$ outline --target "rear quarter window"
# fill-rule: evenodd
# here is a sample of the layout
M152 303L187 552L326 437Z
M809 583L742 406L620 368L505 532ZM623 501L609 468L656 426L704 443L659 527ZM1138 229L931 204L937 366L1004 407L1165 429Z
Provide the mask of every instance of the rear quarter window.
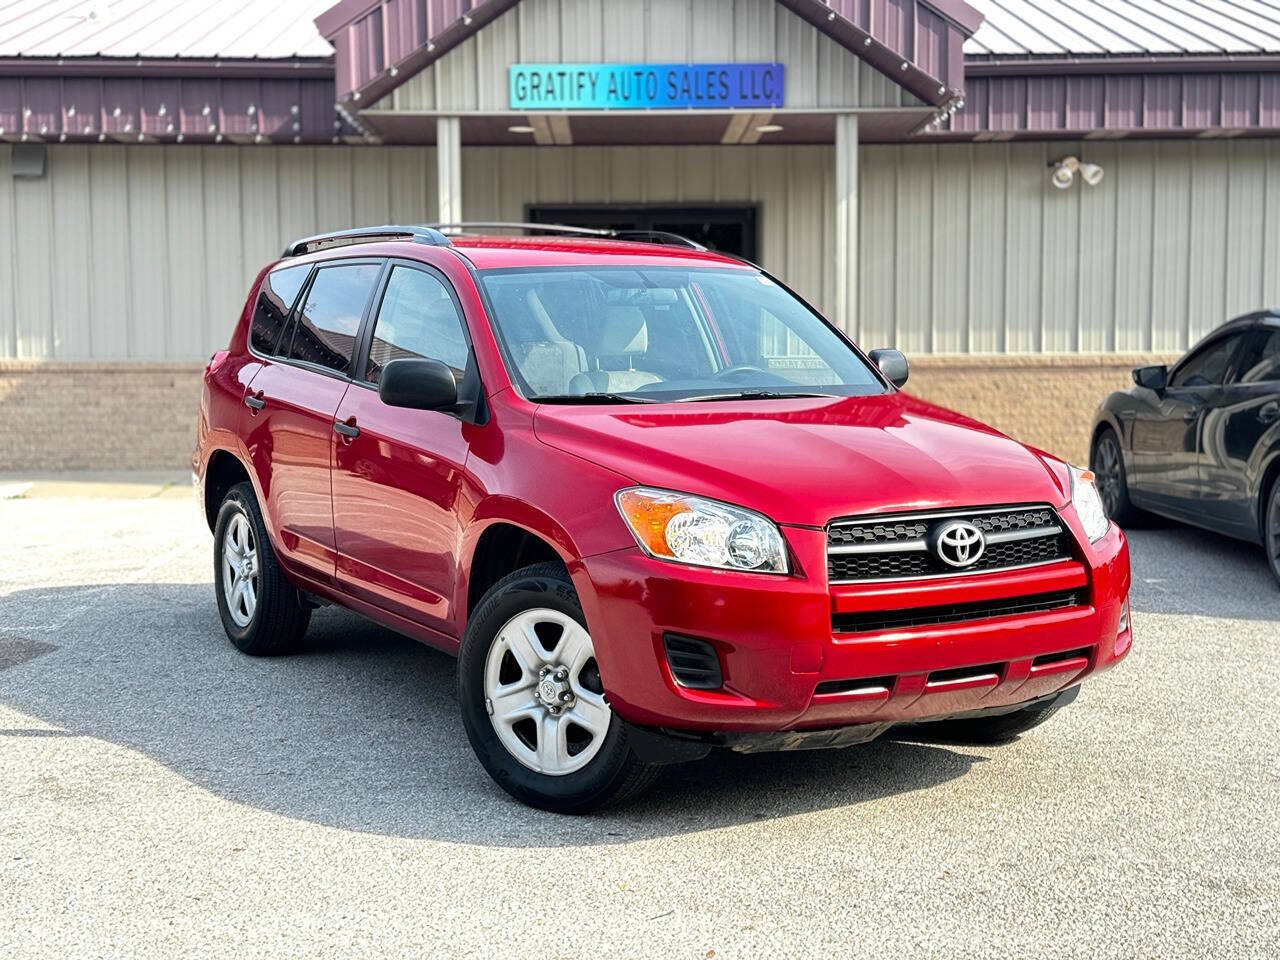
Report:
M251 326L251 346L254 351L265 356L271 356L276 352L281 333L287 323L290 312L305 282L311 268L307 263L275 270L268 274L262 283Z

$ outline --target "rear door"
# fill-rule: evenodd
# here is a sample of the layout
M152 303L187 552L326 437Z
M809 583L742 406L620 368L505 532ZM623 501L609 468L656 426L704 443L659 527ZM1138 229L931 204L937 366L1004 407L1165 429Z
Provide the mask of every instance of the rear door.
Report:
M1242 333L1230 332L1201 345L1174 368L1169 385L1162 395L1151 397L1135 414L1132 429L1132 454L1131 481L1138 499L1160 510L1184 516L1197 513L1201 486L1199 462L1200 436L1204 412L1221 389L1232 360L1241 343Z
M377 394L382 366L398 358L437 359L452 368L459 384L467 374L477 375L459 301L450 283L439 271L419 262L392 261L379 297L360 377L345 395L333 420L343 429L336 446L333 488L339 583L347 592L399 615L452 635L452 599L458 571L456 556L461 537L459 516L469 435L475 429L456 414L387 406Z
M318 265L274 352L251 382L245 401L249 413L244 435L265 501L264 508L276 536L276 545L286 565L325 582L333 582L336 560L333 527L331 473L334 441L333 417L350 383L354 348L361 321L383 265L380 261L342 261Z
M1204 507L1213 525L1227 532L1252 539L1258 535L1255 495L1251 485L1257 483L1262 452L1280 432L1280 328L1261 327L1249 333L1221 391L1211 400L1205 413L1200 458Z

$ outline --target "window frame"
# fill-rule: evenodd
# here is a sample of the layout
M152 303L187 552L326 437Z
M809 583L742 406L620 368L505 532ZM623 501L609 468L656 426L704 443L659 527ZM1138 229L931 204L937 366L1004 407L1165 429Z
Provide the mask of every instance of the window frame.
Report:
M246 344L248 352L257 359L271 361L279 359L279 345L286 335L292 335L295 312L299 303L308 292L316 270L316 264L289 264L281 262L268 271L256 289L252 314L250 316ZM253 347L253 327L258 308L258 304L264 292L264 288L274 273L300 268L307 268L308 272L286 313L286 319L274 345L275 349L271 354L264 354Z
M354 382L352 372L344 373L323 365L290 357L280 351L286 337L291 347L297 324L300 307L305 301L320 270L330 267L356 265L378 265L380 269L365 303L353 345L353 351L358 350L369 318L370 305L374 302L374 296L380 289L387 270L388 257L367 257L336 258L317 261L311 264L311 271L289 314L289 319L276 346L276 354L269 357L253 352L254 356L266 361L290 366L316 373L348 383Z
M901 392L847 333L830 320L807 299L772 273L747 260L737 259L729 264L712 262L696 265L682 263L644 264L627 263L607 264L608 268L628 269L671 268L690 270L738 269L764 277L790 296L832 333L862 362L882 388L882 395ZM596 264L563 264L532 266L495 267L480 269L468 264L502 362L515 393L528 403L555 403L533 395L507 344L505 336L497 322L495 310L485 280L489 276L497 276L558 271L588 271L601 266Z
M1211 336L1187 353L1173 368L1168 375L1169 389L1178 391L1223 389L1227 386L1231 376L1235 371L1244 344L1249 333L1248 329L1233 328ZM1175 380L1189 364L1226 340L1236 338L1234 349L1229 355L1222 382L1207 384L1176 384Z
M1280 366L1276 369L1277 375L1272 379L1245 381L1238 378L1243 374L1246 355L1252 344L1258 343L1264 352L1268 342L1273 337L1280 341L1280 326L1263 323L1259 323L1245 332L1244 345L1236 355L1234 367L1230 373L1236 378L1225 386L1231 387L1250 388L1256 386L1265 386L1280 383Z
M436 267L419 260L392 257L386 259L363 319L361 330L356 342L357 358L351 379L352 384L377 392L380 386L367 378L373 335L385 298L392 272L397 266L417 270L427 274L441 283L454 305L468 350L467 366L458 382L460 391L464 379L479 372L473 370L477 363L473 339L461 301L453 285L445 274Z

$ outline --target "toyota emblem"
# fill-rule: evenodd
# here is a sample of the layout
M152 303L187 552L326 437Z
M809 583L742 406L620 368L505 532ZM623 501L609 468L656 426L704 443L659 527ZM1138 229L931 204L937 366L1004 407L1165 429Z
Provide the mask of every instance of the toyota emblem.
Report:
M985 538L981 530L972 523L962 520L955 520L945 524L938 529L935 535L933 547L935 555L945 564L954 568L968 568L979 560L985 549Z

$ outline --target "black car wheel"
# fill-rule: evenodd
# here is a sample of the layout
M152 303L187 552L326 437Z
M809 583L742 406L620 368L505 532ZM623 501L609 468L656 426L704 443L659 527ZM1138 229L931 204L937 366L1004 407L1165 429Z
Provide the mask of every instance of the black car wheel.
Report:
M1109 517L1123 527L1135 518L1136 512L1130 500L1125 469L1118 436L1112 428L1107 427L1099 435L1093 449L1091 465L1103 504Z
M1271 486L1266 506L1264 528L1264 543L1272 572L1279 583L1280 581L1280 475L1277 475Z

